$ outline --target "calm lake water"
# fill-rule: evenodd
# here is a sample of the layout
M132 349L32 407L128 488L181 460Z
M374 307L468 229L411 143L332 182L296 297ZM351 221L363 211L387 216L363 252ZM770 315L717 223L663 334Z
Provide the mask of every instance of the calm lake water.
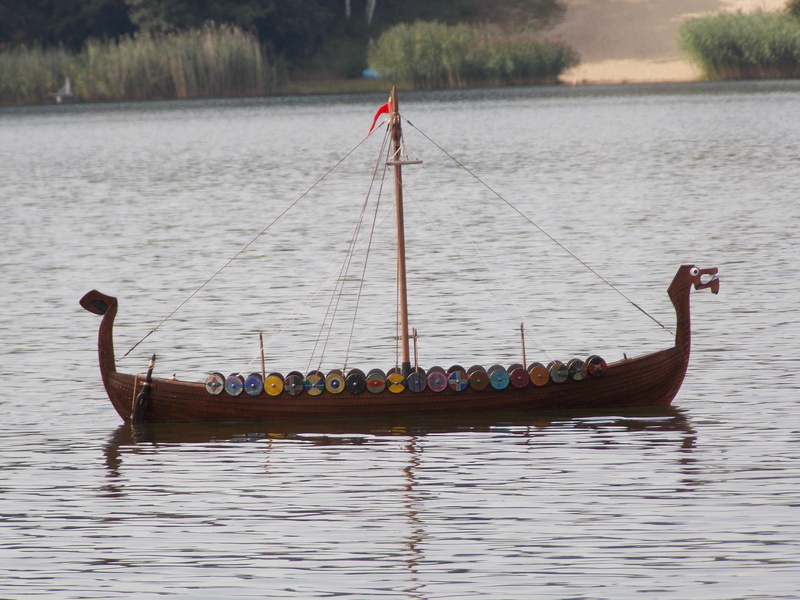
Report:
M798 295L800 291L800 82L784 83L535 88L403 95L407 151L426 162L406 174L411 310L422 364L517 362L523 320L529 361L600 353L610 361L670 345L675 316L665 291L679 264L720 267L721 292L692 294L693 354L687 378L671 410L582 414L514 414L438 419L125 427L109 404L99 378L96 353L97 317L81 310L77 300L92 287L120 298L116 341L120 370L142 372L156 352L156 374L202 381L208 371L256 370L259 329L268 340L268 370L306 369L329 300L325 288L364 201L383 131L361 143L383 95L21 108L0 108L0 227L2 376L0 446L0 598L216 598L769 599L800 598L800 424ZM364 287L349 365L390 367L396 355L392 247L376 238L391 226L386 195L367 271L377 282ZM299 197L298 205L126 358L125 353ZM342 364L350 325L334 326L323 360L327 368ZM544 230L650 314L650 320L539 231ZM302 193L355 146L352 159L303 198ZM457 168L427 138L434 140L478 176L496 195ZM535 228L496 196L500 195L536 223ZM290 333L271 340L282 324Z

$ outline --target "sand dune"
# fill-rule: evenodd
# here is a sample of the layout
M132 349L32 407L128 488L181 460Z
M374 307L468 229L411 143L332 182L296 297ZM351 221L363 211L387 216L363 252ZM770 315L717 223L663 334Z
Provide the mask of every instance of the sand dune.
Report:
M725 10L749 12L757 10L770 11L782 10L788 0L564 0L567 10L565 20L550 32L549 37L564 41L580 53L582 64L566 73L562 79L570 83L689 81L698 79L701 75L698 69L687 60L678 47L677 35L680 25L689 18Z

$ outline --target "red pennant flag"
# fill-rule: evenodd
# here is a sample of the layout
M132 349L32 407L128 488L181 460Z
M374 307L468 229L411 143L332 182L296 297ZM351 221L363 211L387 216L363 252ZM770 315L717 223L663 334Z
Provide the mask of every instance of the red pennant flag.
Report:
M383 114L390 113L391 109L390 101L386 103L379 108L375 114L371 127L370 127L368 135L372 132L380 115Z

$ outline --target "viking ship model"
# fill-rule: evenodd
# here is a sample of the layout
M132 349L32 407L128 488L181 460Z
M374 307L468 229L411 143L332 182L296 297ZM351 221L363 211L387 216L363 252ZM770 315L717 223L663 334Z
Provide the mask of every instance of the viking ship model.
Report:
M387 372L377 368L365 372L360 369L280 373L266 373L262 357L261 372L247 375L212 373L203 383L152 377L154 356L146 376L118 373L113 344L113 326L118 307L117 299L94 290L87 293L79 302L86 310L102 316L98 341L99 361L103 384L116 412L127 422L223 421L315 417L363 417L461 413L509 410L598 409L617 407L670 405L684 379L690 356L691 333L689 296L691 288L719 290L716 268L701 269L693 265L681 265L667 291L676 312L677 322L674 347L608 364L598 354L566 362L481 366L424 369L412 362L407 299L402 166L421 162L406 160L402 153L402 130L395 89L383 112L388 112L392 152L385 165L393 170L396 218L399 332L402 363Z

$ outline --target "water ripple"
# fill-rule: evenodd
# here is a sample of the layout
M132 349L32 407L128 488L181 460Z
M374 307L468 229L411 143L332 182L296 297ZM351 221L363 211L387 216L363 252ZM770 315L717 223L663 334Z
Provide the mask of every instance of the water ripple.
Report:
M792 200L800 168L791 140L800 139L797 84L531 89L412 95L405 104L409 118L670 327L675 317L664 290L679 263L721 267L721 294L693 296L694 356L674 410L611 414L492 414L460 419L288 422L122 427L102 392L96 364L96 319L78 308L77 299L92 286L120 296L117 349L128 348L291 200L360 137L376 106L369 98L219 101L0 110L0 194L4 199L0 338L4 340L0 499L0 596L12 598L375 598L429 600L450 598L623 600L637 598L798 599L800 427L796 426L798 377L792 363L800 337L796 312L798 203ZM409 231L412 292L431 296L411 309L426 361L516 361L518 316L499 305L483 259L502 277L541 344L561 357L607 349L609 359L665 346L671 337L603 289L501 207L485 218L488 199L457 182L447 167L434 183L448 188L463 230L487 244L481 261L466 259L469 241L445 242L440 230L459 230L450 211L436 212L415 182ZM142 371L155 351L160 371L198 379L209 369L234 369L256 354L255 330L273 327L329 268L320 258L358 210L364 191L346 178L319 191L299 215L266 239L199 301L124 362L124 369ZM271 350L277 371L304 365L320 308L313 306ZM377 361L395 330L379 307L366 309L355 363ZM381 280L394 271L391 245L376 246L373 267ZM411 128L406 138L435 172L440 155L424 147ZM369 301L391 303L395 289L370 288ZM344 175L370 171L371 156Z

